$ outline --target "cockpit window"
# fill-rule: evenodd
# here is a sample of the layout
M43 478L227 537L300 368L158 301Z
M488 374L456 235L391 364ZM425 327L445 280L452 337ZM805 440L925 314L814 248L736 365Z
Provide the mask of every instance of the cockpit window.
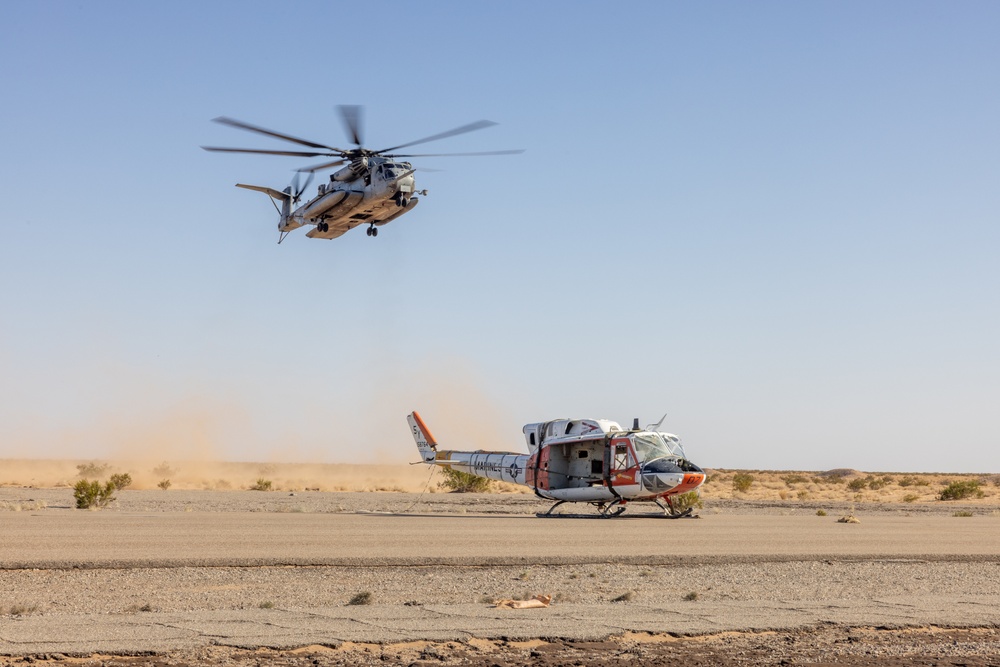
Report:
M634 436L634 445L637 456L640 460L647 462L655 459L671 456L671 452L664 444L658 434L647 433Z
M643 461L649 461L663 457L686 458L684 451L676 437L661 433L642 433L634 436L634 444L637 456Z

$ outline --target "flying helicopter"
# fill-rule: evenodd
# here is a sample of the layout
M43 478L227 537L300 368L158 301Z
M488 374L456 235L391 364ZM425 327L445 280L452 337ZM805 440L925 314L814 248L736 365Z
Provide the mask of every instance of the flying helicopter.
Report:
M441 466L487 478L528 486L540 498L555 501L548 511L537 516L554 516L552 511L567 501L593 504L603 517L621 516L629 502L651 502L660 507L667 518L680 518L691 515L692 508L682 509L672 501L676 495L698 489L706 479L704 471L688 460L677 436L659 430L665 417L641 430L636 419L631 430L625 430L616 422L603 419L563 419L527 424L522 429L529 453L442 450L418 413L414 411L406 417L423 464Z
M206 151L302 157L337 157L334 160L297 169L291 184L280 191L267 187L239 183L235 186L268 194L280 216L278 224L279 244L291 231L307 225L315 226L305 235L310 238L333 239L360 225L368 225L367 235L377 237L379 228L412 210L419 202L417 194L427 196L427 190L416 190L413 165L401 158L501 155L518 154L524 150L509 150L461 153L405 154L393 153L399 149L439 140L496 125L493 121L481 120L417 140L378 150L363 147L361 126L362 106L341 104L338 108L345 131L356 148L344 149L299 138L226 117L214 118L214 122L312 148L311 151L233 148L202 146ZM315 196L299 206L301 198L317 172L343 167L329 176L329 181L319 185ZM299 173L309 173L306 183L299 185Z

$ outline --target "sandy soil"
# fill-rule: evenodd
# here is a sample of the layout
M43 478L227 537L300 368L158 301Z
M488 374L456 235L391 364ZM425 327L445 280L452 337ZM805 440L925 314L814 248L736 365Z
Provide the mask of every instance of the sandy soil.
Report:
M163 480L170 481L169 490L244 490L252 488L259 480L269 481L274 491L372 492L431 493L443 492L440 473L421 465L389 464L263 463L196 461L165 461L153 462L119 461L2 459L0 463L0 487L67 488L82 478L106 480L113 473L128 473L133 481L130 489L156 489ZM720 469L710 470L701 495L706 500L725 499L806 502L845 501L860 503L918 503L935 501L943 488L955 481L975 481L979 483L981 496L969 499L983 504L1000 506L1000 474L883 473L841 469L829 471L742 471ZM501 493L532 494L528 488L496 482L492 490ZM747 491L737 491L734 486L734 477L739 473L752 476L753 480Z
M509 666L580 667L626 664L636 667L706 667L802 665L856 667L873 666L898 667L996 667L1000 662L1000 632L993 628L960 629L934 627L899 630L872 628L823 627L805 631L752 633L724 633L695 637L677 637L630 633L596 642L553 640L471 640L464 642L411 642L385 645L345 643L337 647L313 645L291 650L256 649L252 650L218 647L160 655L71 657L61 654L0 658L0 667L31 665L78 665L88 667L223 667L285 666L290 667L366 667L376 665L499 667Z

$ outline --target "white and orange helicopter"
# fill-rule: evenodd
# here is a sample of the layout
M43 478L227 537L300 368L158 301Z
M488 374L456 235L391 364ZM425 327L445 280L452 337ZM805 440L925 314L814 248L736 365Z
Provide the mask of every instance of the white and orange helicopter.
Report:
M595 505L604 518L621 515L629 502L652 502L661 508L667 518L682 518L691 514L691 508L675 507L672 497L698 489L706 479L704 471L689 461L677 436L659 430L664 419L641 430L636 419L631 430L624 430L617 422L601 419L562 419L525 425L522 430L530 453L442 450L418 413L414 411L406 418L424 464L441 466L482 477L529 486L539 498L556 501L548 511L537 516L553 516L552 511L565 502L581 502Z

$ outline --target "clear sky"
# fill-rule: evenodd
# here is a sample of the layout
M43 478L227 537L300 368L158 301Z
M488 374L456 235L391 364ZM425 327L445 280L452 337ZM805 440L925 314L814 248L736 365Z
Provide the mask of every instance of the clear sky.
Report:
M0 9L0 184L0 457L208 456L241 460L400 462L416 458L403 416L417 408L446 446L522 450L521 424L567 416L650 422L669 412L665 426L682 437L692 459L704 466L817 470L838 467L885 471L1000 471L1000 2L858 2L5 2ZM199 145L291 147L209 122L221 114L332 145L347 143L334 106L364 104L366 146L380 149L484 118L500 125L425 146L428 152L527 149L521 156L418 159L417 187L431 190L418 208L369 238L359 229L329 243L294 234L278 247L275 212L264 195L232 187L236 182L285 187L297 158L207 153Z

